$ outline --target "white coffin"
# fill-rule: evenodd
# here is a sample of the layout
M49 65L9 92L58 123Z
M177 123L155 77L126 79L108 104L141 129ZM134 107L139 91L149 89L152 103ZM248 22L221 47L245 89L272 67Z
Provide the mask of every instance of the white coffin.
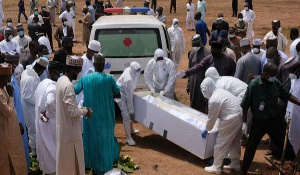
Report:
M193 154L201 158L201 159L205 159L213 156L213 149L216 141L216 137L217 133L215 129L208 133L206 139L202 139L201 134L205 126L207 119L207 115L199 112L176 101L163 97L151 97L149 91L144 91L142 92L134 92L135 120L140 123L172 142Z

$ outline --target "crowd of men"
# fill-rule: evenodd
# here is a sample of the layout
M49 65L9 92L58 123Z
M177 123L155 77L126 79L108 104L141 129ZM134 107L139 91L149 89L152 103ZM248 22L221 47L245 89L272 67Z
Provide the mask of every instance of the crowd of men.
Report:
M120 107L127 144L131 146L136 144L131 135L138 133L131 124L134 117L133 93L136 88L137 81L143 68L136 62L131 62L117 81L111 76L103 73L105 66L105 56L101 54L101 45L99 41L89 39L91 26L97 18L97 14L102 7L96 2L93 7L89 0L82 9L83 19L78 22L83 24L83 35L82 42L86 44L87 52L80 57L73 55L72 48L76 37L74 1L61 1L60 8L55 0L50 0L38 10L38 0L30 0L31 14L28 18L25 12L24 1L20 0L18 22L22 13L27 21L28 37L24 32L24 27L21 23L14 27L11 18L7 18L0 35L0 123L1 127L0 138L0 169L3 174L13 173L17 175L27 174L30 166L30 157L36 157L44 174L85 174L85 168L91 168L94 174L103 174L113 169L113 163L119 159L119 146L114 134L115 114L114 101ZM217 141L214 150L214 161L212 166L204 168L208 172L221 174L222 168L226 168L247 173L255 154L259 142L266 133L270 138L270 154L280 156L283 150L287 121L291 120L285 158L293 160L299 150L300 144L297 114L300 110L299 92L300 62L299 56L300 46L299 29L291 28L290 37L293 42L290 46L290 58L285 54L287 39L281 32L281 23L277 20L271 21L272 29L263 39L254 38L253 23L256 17L251 1L246 2L243 11L237 14L236 9L233 14L238 20L229 26L221 12L209 31L205 20L206 4L205 0L199 0L196 9L193 3L189 0L186 6L187 10L186 25L187 30L196 30L191 42L193 50L188 53L189 64L187 70L178 71L181 58L185 50L185 38L178 19L174 18L168 30L171 44L172 59L166 58L163 50L158 48L145 68L144 77L152 95L158 94L174 100L175 81L180 78L188 78L186 91L190 96L190 106L208 115L208 121L201 137L206 140L206 134L219 122ZM156 1L152 1L151 10L145 15L156 15L157 19L166 24L166 18L160 5L156 10ZM54 37L60 49L53 51L52 28L55 24L56 9L60 9L59 18L61 25L57 27ZM240 145L246 146L242 166L240 166ZM232 163L222 167L223 159L229 157ZM104 8L114 7L108 0ZM150 7L150 2L145 0L144 7ZM176 13L176 1L171 1L171 7L175 7ZM115 5L123 7L122 0ZM0 17L4 20L4 14L0 11ZM50 58L51 52L55 52L54 57Z

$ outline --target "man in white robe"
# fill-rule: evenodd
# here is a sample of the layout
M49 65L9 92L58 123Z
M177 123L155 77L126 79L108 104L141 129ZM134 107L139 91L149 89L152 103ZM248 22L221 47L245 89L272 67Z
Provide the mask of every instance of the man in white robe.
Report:
M24 29L22 24L18 24L16 28L17 28L18 35L13 38L13 40L17 42L19 44L20 50L20 54L19 59L20 57L20 62L21 62L27 58L30 54L29 46L29 42L32 40L31 37L28 36L24 34Z
M14 54L20 54L20 49L19 45L16 41L12 40L13 38L12 32L14 32L10 29L9 28L5 29L5 39L0 42L0 52L3 54L9 54L7 53Z
M40 78L39 77L44 71L47 66L49 61L46 59L41 57L37 60L35 65L29 65L27 66L25 72L24 70L21 76L21 78L20 89L21 87L21 102L22 102L25 121L28 131L29 140L29 144L31 148L32 152L32 155L36 155L36 137L35 116L35 91L37 87L40 82Z
M244 21L248 23L248 27L247 29L246 36L248 39L252 39L250 38L254 37L253 25L253 21L256 19L256 15L254 11L250 9L249 8L249 4L246 2L244 6L245 9L240 13L242 13L244 18L243 19Z
M252 53L253 53L258 57L259 57L261 60L264 54L265 56L266 51L262 49L261 48L261 39L256 38L254 39L253 40L253 44Z
M79 107L76 101L75 93L71 81L76 80L77 76L81 70L83 59L75 56L68 56L66 62L65 75L58 79L56 91L56 110L57 128L56 135L57 139L56 170L56 175L84 175L85 173L84 158L82 138L80 116L85 116L89 118L92 114L91 109L83 107Z
M37 159L39 162L40 168L44 173L49 174L55 174L56 168L56 115L55 117L56 111L56 98L55 94L56 88L56 83L63 68L63 64L58 62L50 62L48 67L49 73L49 78L44 79L37 87L35 92L35 96L36 102L35 109L36 139Z
M60 21L62 21L62 19L64 16L67 20L66 23L69 27L73 27L73 17L70 9L71 7L69 3L66 4L66 9L59 17Z
M40 15L39 14L38 8L35 8L33 14L29 16L29 17L27 21L27 23L28 25L32 23L35 16L36 17L38 18L38 22L37 22L40 26L44 24L43 17Z

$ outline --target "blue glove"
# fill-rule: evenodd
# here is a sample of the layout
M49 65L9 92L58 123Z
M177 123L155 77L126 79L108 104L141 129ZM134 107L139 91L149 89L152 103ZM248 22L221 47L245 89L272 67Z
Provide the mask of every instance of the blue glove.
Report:
M203 130L202 134L202 138L205 139L206 139L206 136L208 131L206 130L207 129Z

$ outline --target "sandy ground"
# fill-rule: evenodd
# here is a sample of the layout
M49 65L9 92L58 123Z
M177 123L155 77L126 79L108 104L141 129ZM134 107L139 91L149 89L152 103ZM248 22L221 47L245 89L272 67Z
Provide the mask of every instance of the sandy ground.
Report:
M121 154L125 155L130 154L141 168L133 174L168 174L172 175L183 174L207 174L204 170L206 163L202 160L156 134L147 128L139 124L134 125L140 130L140 134L133 137L137 144L135 147L130 147L124 144L125 140L124 130L119 117L116 126L116 136L118 140L123 146ZM295 0L274 0L270 1L264 0L253 0L254 11L256 12L257 18L254 22L255 37L262 38L271 28L271 21L276 19L281 20L284 35L289 36L289 31L291 27L299 26L299 19L294 17L300 17L299 2ZM177 0L177 13L169 14L169 7L170 1L162 0L158 0L158 5L164 6L164 12L167 17L167 26L169 27L173 18L178 18L185 35L186 47L187 51L192 49L190 40L195 31L187 31L185 27L186 8L185 6L187 2L184 0ZM231 4L231 0L207 0L207 9L206 19L209 29L212 23L216 18L218 13L223 13L227 22L231 27L237 19L232 17ZM250 170L251 173L257 169L264 170L268 165L266 161L263 157L268 145L260 144ZM3 5L6 18L11 17L14 25L16 25L18 12L17 0L4 0ZM182 79L177 81L175 91L180 102L189 105L189 97L185 91L187 79ZM76 39L81 42L82 34L82 26L78 23L78 19L82 19L81 10L84 4L84 0L76 0L76 10L78 15L76 27ZM80 43L75 43L73 50L78 56L82 55L85 50L85 46ZM143 6L143 0L127 0L123 3L127 6ZM183 54L181 64L179 69L186 69L188 64L187 52ZM27 15L29 16L28 0L26 0L25 5ZM239 0L239 11L243 10L243 1ZM45 4L46 0L39 0L40 5ZM57 42L54 40L54 50L57 50ZM22 15L21 22L26 26L24 17ZM57 15L55 24L60 25ZM242 148L241 161L244 149ZM232 174L228 171L223 174ZM56 27L52 28L54 34ZM289 54L289 49L285 52ZM290 45L291 40L288 37ZM112 1L113 5L116 2ZM196 2L194 1L196 7Z

